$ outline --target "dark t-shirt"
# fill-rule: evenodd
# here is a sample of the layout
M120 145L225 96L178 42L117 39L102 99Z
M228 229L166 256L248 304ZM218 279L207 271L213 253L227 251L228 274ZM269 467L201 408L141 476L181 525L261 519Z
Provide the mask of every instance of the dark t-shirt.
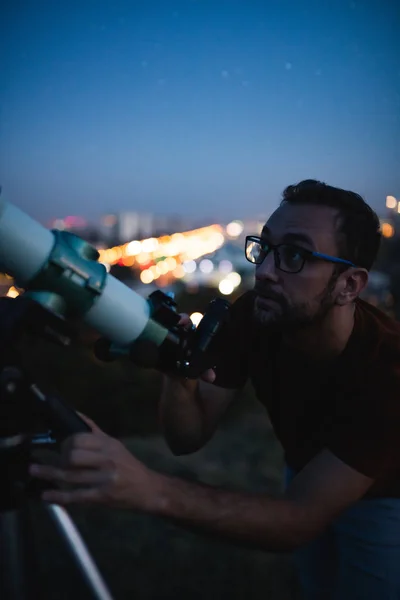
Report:
M229 323L219 338L215 361L217 376L215 384L226 388L241 388L250 378L258 398L267 410L276 435L283 447L287 464L298 472L325 447L341 460L356 470L376 480L366 496L400 497L400 324L364 301L357 299L353 332L345 349L339 357L327 363L309 360L297 352L284 347L280 333L269 334L253 320L253 293L247 292L232 305Z

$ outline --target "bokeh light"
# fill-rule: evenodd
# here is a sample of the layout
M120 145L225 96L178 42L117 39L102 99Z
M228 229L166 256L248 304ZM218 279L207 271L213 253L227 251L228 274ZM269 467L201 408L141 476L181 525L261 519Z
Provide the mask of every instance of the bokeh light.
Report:
M234 238L240 236L240 235L243 231L243 223L240 221L236 220L231 222L226 226L226 232L229 236Z
M190 315L190 318L193 324L197 327L203 317L203 314L199 312L195 312Z
M230 295L233 291L235 286L234 285L231 280L226 279L222 279L219 284L219 290L221 294L226 295Z

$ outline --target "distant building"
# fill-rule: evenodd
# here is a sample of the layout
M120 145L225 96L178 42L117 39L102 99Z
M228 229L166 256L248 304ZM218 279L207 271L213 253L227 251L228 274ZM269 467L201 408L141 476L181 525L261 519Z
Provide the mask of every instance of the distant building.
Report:
M105 215L101 219L100 231L104 241L108 240L114 244L122 244L137 239L145 239L151 237L159 237L163 235L167 235L191 229L191 224L178 215L164 215L149 213L142 213L131 211Z

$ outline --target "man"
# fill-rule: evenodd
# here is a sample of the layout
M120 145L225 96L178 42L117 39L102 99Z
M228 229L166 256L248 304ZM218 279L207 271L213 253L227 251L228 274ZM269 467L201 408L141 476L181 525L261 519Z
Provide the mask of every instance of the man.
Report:
M243 295L232 307L230 322L219 339L215 354L215 369L206 372L199 382L167 376L159 408L167 440L174 453L194 452L210 438L238 388L250 378L260 401L265 405L278 438L285 451L288 485L282 497L226 491L155 473L138 461L117 441L104 434L90 421L95 433L72 436L65 454L66 467L62 470L46 466L32 466L31 474L54 481L78 485L72 489L47 491L43 498L55 503L99 502L160 515L189 526L262 549L293 551L306 599L388 599L400 596L400 326L359 298L380 245L379 219L359 195L309 179L284 190L282 202L264 226L261 237L249 236L246 240L246 257L255 264L255 289Z

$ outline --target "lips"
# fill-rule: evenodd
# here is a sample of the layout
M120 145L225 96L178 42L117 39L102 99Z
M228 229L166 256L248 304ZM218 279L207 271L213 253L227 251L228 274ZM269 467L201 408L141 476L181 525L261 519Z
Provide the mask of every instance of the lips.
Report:
M268 297L262 296L258 296L257 299L257 304L260 306L269 306L279 304L279 302L275 299Z
M256 295L256 297L260 298L261 300L265 300L279 303L282 299L276 294L264 291L262 291L255 289L254 291Z

